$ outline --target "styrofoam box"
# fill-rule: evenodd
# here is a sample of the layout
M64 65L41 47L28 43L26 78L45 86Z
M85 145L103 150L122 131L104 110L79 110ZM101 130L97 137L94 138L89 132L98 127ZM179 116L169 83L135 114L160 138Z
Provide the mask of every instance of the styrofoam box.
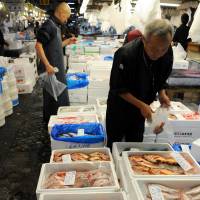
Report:
M87 193L91 191L94 192L105 192L103 191L111 192L115 192L120 190L116 174L114 170L114 165L109 162L91 163L87 162L85 163L77 163L57 164L53 164L47 163L49 164L43 164L41 170L40 174L36 191L37 196L38 200L41 193L58 193L62 192L77 193L82 193L80 192ZM45 181L49 176L50 174L61 171L85 171L94 170L102 167L110 171L113 182L113 186L97 187L74 188L58 189L45 189L44 190L43 185Z
M122 160L122 152L128 149L134 148L141 149L141 151L173 151L173 149L170 144L164 143L148 143L130 142L114 142L112 148L112 153L114 161L116 166L116 170L118 171L119 165L118 163Z
M18 92L20 94L32 93L34 85L34 81L28 80L30 81L28 81L24 84L17 84Z
M52 151L51 157L50 159L50 163L57 163L53 161L54 157L54 154L59 152L67 154L75 153L79 152L83 153L90 154L94 152L98 152L105 153L107 155L109 155L111 163L112 161L113 163L114 164L112 156L109 148L85 148L83 149L60 149ZM81 161L72 161L69 163L74 162L83 162ZM91 161L94 162L100 162L98 161ZM105 162L104 160L103 162Z
M98 111L101 112L105 112L107 108L107 97L103 97L105 98L98 98L96 99L97 107Z
M105 129L106 129L106 112L100 112L100 121Z
M174 120L170 119L169 120L172 127L174 139L175 144L176 143L192 143L192 142L200 137L199 133L200 127L200 117L199 119L189 120L184 118L182 114L173 114L175 115L177 119ZM149 132L149 127L146 123L145 128L145 132L144 137L145 135L146 139L155 138L155 134L151 134L150 130ZM158 135L158 141L161 140L165 139L165 142L169 142L167 136L169 135L164 131ZM189 112L185 112L186 115ZM191 113L190 111L189 113ZM148 136L150 137L147 137Z
M88 61L87 64L87 68L90 72L91 69L97 69L101 68L99 69L103 68L104 70L104 68L111 69L112 67L112 62L110 61L111 62L107 61Z
M170 154L170 150L169 152L153 151L155 152L150 151L136 152L130 151L126 151L128 152L122 152L122 160L124 165L125 173L127 173L126 175L130 177L131 179L138 178L173 178L173 177L178 179L179 178L189 177L198 178L200 177L200 167L193 157L189 153L183 152L179 153L183 156L184 154L184 158L186 158L193 167L194 165L194 168L196 172L196 174L190 175L145 175L135 174L133 170L132 169L130 162L128 158L129 156L134 155L155 154L166 156Z
M102 97L106 97L107 99L108 96L109 88L103 88L105 89L97 88L88 88L88 103L90 103L90 98L95 98L96 99Z
M95 80L106 80L104 79L108 80L110 79L111 69L112 68L105 68L103 67L99 69L100 68L94 68L96 67L92 68L89 69L90 79Z
M117 200L127 200L126 194L123 192L89 192L90 193L85 194L87 193L70 194L64 193L54 194L56 193L41 194L39 200L95 200L112 200L110 199Z
M81 106L69 106L59 107L57 113L57 115L71 113L89 113L96 114L97 112L96 106L94 105L83 105Z
M68 90L70 102L73 103L87 103L87 99L88 91L87 87L83 88L77 89L72 89Z
M85 46L84 48L84 52L87 53L99 53L100 51L100 47L96 46Z
M194 187L200 186L198 185L200 184L199 180L192 179L188 177L185 177L185 178L181 180L173 179L164 179L166 178L158 179L143 179L145 178L135 179L132 183L132 187L135 188L138 200L146 200L146 195L147 195L149 191L147 186L149 185L147 184L158 184L175 189L179 189L186 190L191 189Z
M173 69L183 69L187 70L189 66L189 61L183 60L174 60L173 65Z
M67 120L71 117L78 117L85 120L83 121L86 122L99 122L98 118L96 114L82 113L67 113L65 114L57 116L59 115L52 115L50 118L48 125L48 130L50 134L52 127L56 124L67 124L66 120Z
M180 102L171 101L171 105L169 109L169 112L175 114L180 113L191 112L191 110L186 106L182 103ZM159 101L155 101L150 105L153 111L155 111L159 106L160 108L160 103Z
M107 88L108 91L109 87L109 79L103 79L105 78L101 79L91 79L89 76L89 84L88 88L92 88L90 89L95 88L101 88L102 89Z
M69 65L70 68L80 72L83 72L87 70L87 66L85 62L79 62L81 63L77 62L70 62Z

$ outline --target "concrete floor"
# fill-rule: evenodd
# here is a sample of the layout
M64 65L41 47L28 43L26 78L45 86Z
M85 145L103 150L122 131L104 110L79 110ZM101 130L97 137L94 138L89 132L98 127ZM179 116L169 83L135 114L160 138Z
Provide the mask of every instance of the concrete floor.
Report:
M50 143L49 139L48 134L42 121L42 94L41 90L38 85L34 90L32 94L20 95L20 104L14 108L14 113L10 116L6 118L6 125L0 128L0 200L36 200L35 192L40 171L41 165L42 163L49 162L50 154Z

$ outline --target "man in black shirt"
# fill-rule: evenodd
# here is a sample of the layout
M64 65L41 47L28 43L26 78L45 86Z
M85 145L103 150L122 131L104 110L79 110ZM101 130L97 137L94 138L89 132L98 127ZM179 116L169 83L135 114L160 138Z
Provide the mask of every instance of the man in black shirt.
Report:
M2 32L0 29L0 56L4 56L4 45L9 46L9 45L4 39L4 37Z
M187 46L189 41L191 40L186 38L188 38L189 30L190 29L187 25L188 21L189 21L189 17L187 13L184 13L181 17L181 21L182 23L177 29L174 35L173 41L176 45L176 43L180 43L185 50L187 50Z
M70 8L68 4L63 2L58 5L55 10L54 15L47 20L41 27L38 31L37 36L36 50L38 54L41 61L39 67L42 73L46 71L49 75L54 74L55 72L56 78L62 83L66 84L65 71L64 66L63 47L70 44L75 43L76 39L73 37L62 41L61 30L61 26L67 21L70 16L71 12ZM58 98L58 101L55 101L53 97L43 88L43 117L45 122L48 123L49 119L51 115L55 115L59 106L69 106L69 100L67 88ZM53 67L57 67L59 71L56 74Z
M168 21L164 20L155 20L146 26L143 36L130 42L116 51L114 58L110 80L110 89L107 103L106 126L108 137L108 146L111 147L113 142L121 141L124 136L125 140L131 142L143 142L144 123L145 119L151 119L152 110L149 105L154 101L157 93L159 93L159 98L161 105L170 106L170 101L165 92L166 81L170 74L172 69L173 59L173 54L171 45L173 30Z

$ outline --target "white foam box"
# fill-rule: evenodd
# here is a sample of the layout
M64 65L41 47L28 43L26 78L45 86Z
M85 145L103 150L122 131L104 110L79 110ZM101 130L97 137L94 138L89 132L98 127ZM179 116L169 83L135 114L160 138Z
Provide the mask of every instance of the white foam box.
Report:
M173 65L173 69L182 69L187 70L189 66L189 61L183 60L174 60Z
M105 89L97 88L88 88L88 103L91 104L96 103L96 99L102 97L103 97L107 98L108 96L109 88L103 88Z
M191 112L191 110L186 106L182 103L180 102L171 101L171 105L169 109L170 113L175 113L173 114L180 113ZM160 103L159 101L155 101L150 105L153 111L155 111L159 106L160 108Z
M89 71L93 69L93 70L98 69L111 69L112 67L112 62L110 61L102 61L97 60L93 61L88 61L87 64L87 70L89 70Z
M93 163L85 162L87 163L82 162L84 163L77 163L57 164L53 164L47 163L49 164L43 164L41 169L37 187L36 190L37 199L39 199L40 194L45 193L56 193L58 194L62 192L75 193L77 194L82 192L88 194L86 193L93 192L116 192L120 190L116 174L114 170L114 165L109 162ZM111 175L113 182L113 186L97 187L74 188L56 189L45 189L43 186L44 182L46 181L50 174L61 171L86 171L98 169L103 168L107 170L111 173Z
M149 154L153 155L154 154L163 156L167 156L171 154L171 153L175 153L175 152L169 152L171 151L165 152L157 151L151 152L153 151L144 151L138 152L128 151L126 152L122 152L122 160L124 168L125 175L132 179L139 178L175 178L177 179L187 177L187 178L189 177L199 179L200 175L200 167L199 165L191 155L191 154L185 152L177 153L177 151L176 154L180 154L192 165L194 170L195 170L195 174L189 175L143 175L134 173L134 172L132 169L131 164L128 158L129 156L134 155L140 155Z
M112 153L116 168L116 171L120 170L119 169L119 164L122 159L122 152L127 151L132 149L130 148L140 149L138 150L145 151L173 151L173 149L171 145L166 143L149 143L131 142L114 142L112 148Z
M69 99L71 103L87 103L88 93L88 88L86 87L82 88L76 89L69 89L68 91L69 95Z
M112 200L110 199L117 200L127 200L126 194L123 192L92 192L88 193L83 193L73 194L61 193L57 194L53 193L43 194L40 195L40 199L39 200L73 200L107 200Z
M79 119L82 123L89 122L97 122L97 123L99 122L98 117L96 114L82 113L67 113L69 114L57 115L52 115L50 118L48 125L48 132L51 133L51 131L52 127L56 124L69 124L69 120L70 120L70 124L73 124L73 118L78 118L78 121Z
M109 79L103 79L105 78L99 79L91 79L89 76L89 84L88 88L92 88L90 89L95 88L101 88L102 89L107 88L108 90L109 86Z
M54 154L56 153L60 153L58 152L67 154L78 153L76 152L81 153L90 154L96 152L100 152L105 154L109 156L110 158L110 162L112 162L114 164L113 160L112 155L109 148L86 148L82 149L60 149L52 151L51 157L50 159L50 163L57 163L55 162L54 161ZM68 163L75 162L83 162L81 161L71 161ZM98 161L91 161L94 162L100 162ZM104 160L103 162L105 162Z
M89 73L91 81L92 80L105 80L109 81L111 72L111 68L103 68L105 67L99 68L95 68L95 67L93 68L89 68Z
M69 64L69 68L70 68L77 71L81 72L85 72L87 69L87 67L86 62L70 62Z
M185 178L181 180L173 179L168 179L162 178L164 179L144 179L146 178L135 179L132 183L132 189L136 191L136 195L138 200L146 200L147 195L149 192L148 188L148 184L157 184L161 185L175 189L188 190L193 188L199 186L200 183L199 180L192 179L188 177Z
M100 47L96 46L85 46L84 48L84 52L87 53L100 53Z
M31 80L27 81L26 83L22 84L17 84L18 92L19 94L23 94L32 93L34 85L35 85L35 82L33 81L29 81Z
M185 144L192 143L192 142L200 137L199 133L200 127L200 115L198 119L188 120L190 119L185 119L183 115L179 113L180 114L174 114L174 116L178 119L169 119L173 132L174 140L175 143L187 143ZM145 127L145 132L144 137L145 141L149 142L149 139L155 138L155 134L150 134L149 126L147 124ZM167 140L167 135L164 130L163 132L158 135L158 141L164 140L164 142L171 142ZM187 114L192 113L190 112L185 112L184 114Z
M97 108L99 112L105 112L107 108L107 97L103 97L105 98L97 98L96 100Z
M57 113L57 115L59 115L71 113L88 113L95 114L97 113L97 109L95 105L83 105L79 106L69 106L59 107Z

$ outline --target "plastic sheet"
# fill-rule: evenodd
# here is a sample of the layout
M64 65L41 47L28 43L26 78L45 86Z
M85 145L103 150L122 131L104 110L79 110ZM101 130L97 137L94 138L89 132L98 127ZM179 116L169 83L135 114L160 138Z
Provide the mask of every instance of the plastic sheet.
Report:
M75 89L82 88L88 86L89 82L88 78L88 74L86 73L70 73L66 75L67 82L68 88L69 89Z
M98 123L83 123L81 124L73 124L55 125L53 128L51 132L51 136L52 136L54 140L69 142L80 143L87 143L91 144L103 142L105 139L105 133L102 125ZM67 133L72 133L77 135L77 136L71 137L63 137L63 134ZM84 135L80 136L78 136L77 134L80 129L83 129L84 131Z
M55 100L56 101L58 100L58 96L60 96L64 90L65 90L67 86L61 82L57 80L56 76L54 75L56 74L50 75L49 76L46 72L42 74L41 73L40 77L42 81L42 85L43 87Z

